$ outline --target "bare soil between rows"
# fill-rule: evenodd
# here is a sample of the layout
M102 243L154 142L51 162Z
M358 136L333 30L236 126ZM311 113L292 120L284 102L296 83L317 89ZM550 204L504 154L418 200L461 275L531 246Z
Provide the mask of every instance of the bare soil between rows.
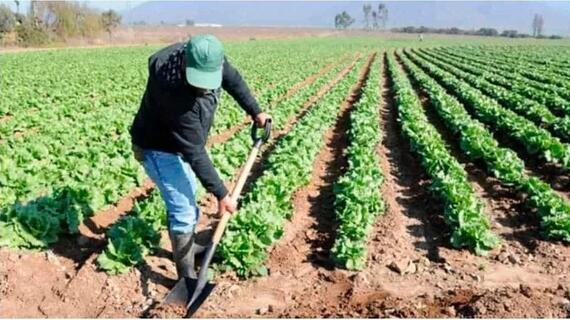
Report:
M359 273L335 269L329 258L329 250L334 238L334 220L332 182L345 171L346 161L342 152L346 144L346 132L351 102L339 108L339 120L323 137L323 148L314 164L311 183L295 194L295 215L286 227L286 234L270 253L268 277L240 280L229 274L218 277L216 289L196 316L201 317L570 317L570 248L565 244L543 240L538 233L532 213L522 208L517 197L487 178L478 164L467 164L476 189L483 196L495 231L503 238L503 245L486 257L478 257L467 251L453 249L449 246L447 229L441 218L441 208L428 190L429 182L409 145L402 136L387 71L383 68L380 86L383 98L380 106L383 141L377 148L386 180L381 190L388 206L386 213L378 218L370 238L368 267ZM0 317L130 317L151 316L150 312L174 284L175 270L170 258L169 243L164 236L161 251L147 259L147 263L124 275L111 277L95 269L91 256L81 251L73 238L63 239L60 246L67 248L76 246L74 256L61 255L57 246L49 251L38 253L0 249ZM215 202L206 202L202 224L213 220ZM181 316L174 310L163 310L163 316ZM77 256L87 260L78 264Z

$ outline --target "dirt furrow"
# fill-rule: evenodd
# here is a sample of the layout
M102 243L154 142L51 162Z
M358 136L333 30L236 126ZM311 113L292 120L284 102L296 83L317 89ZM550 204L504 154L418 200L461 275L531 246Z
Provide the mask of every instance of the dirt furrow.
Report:
M12 118L13 118L13 115L9 113L5 114L1 116L0 117L0 123L8 121Z
M286 99L291 97L304 87L308 86L315 82L319 78L330 71L335 65L344 63L345 60L347 60L347 57L343 57L337 61L329 64L320 70L316 73L310 76L303 81L298 83L289 89L286 94L276 100L273 104L275 105Z
M417 263L428 264L440 262L441 228L441 219L436 216L442 209L431 197L427 188L430 182L421 167L419 160L411 154L409 143L402 135L398 117L398 111L394 100L391 83L385 61L382 66L380 85L381 93L380 115L381 131L383 135L381 144L376 148L380 158L380 166L385 177L381 192L386 204L386 213L378 219L373 229L369 249L369 268L363 272L368 280L362 289L362 297L366 297L367 288L379 288L387 294L397 296L405 296L419 294L418 290L422 290L417 284L416 279L409 268L416 268Z

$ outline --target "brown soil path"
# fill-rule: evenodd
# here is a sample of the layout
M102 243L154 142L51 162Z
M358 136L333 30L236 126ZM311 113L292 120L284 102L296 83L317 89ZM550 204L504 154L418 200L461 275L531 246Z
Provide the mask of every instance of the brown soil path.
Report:
M286 135L292 128L315 104L319 100L353 68L358 59L358 54L351 63L337 74L333 79L321 87L317 93L308 99L296 114L287 121L283 128L277 131L272 131L270 140L263 145L258 158L255 162L250 175L247 180L242 193L246 193L249 189L254 181L263 173L263 164L280 139ZM216 216L217 204L215 198L211 195L207 195L201 204L203 214L198 226L200 230L199 239L206 239L210 237L217 222ZM235 179L229 182L228 188L232 187ZM235 177L239 176L236 173Z

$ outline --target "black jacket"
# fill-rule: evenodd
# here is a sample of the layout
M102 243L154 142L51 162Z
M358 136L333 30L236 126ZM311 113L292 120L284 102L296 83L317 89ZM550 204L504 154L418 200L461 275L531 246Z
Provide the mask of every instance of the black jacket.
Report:
M185 43L177 43L163 49L152 55L149 59L149 75L147 85L140 107L130 130L133 144L141 148L179 154L189 163L192 169L205 188L219 199L223 198L228 192L216 171L205 149L208 133L213 121L214 115L221 91L217 90L209 91L203 95L192 91L192 87L187 84L185 73ZM254 117L261 111L255 99L239 73L226 59L223 66L222 88L228 92L249 115Z

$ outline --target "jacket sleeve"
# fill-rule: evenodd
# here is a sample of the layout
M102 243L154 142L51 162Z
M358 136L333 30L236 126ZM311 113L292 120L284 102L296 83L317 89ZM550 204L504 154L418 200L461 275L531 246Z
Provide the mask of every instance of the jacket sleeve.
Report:
M200 119L199 107L196 103L193 107L178 115L179 119L172 119L173 136L180 148L184 160L189 163L192 169L200 181L207 191L213 194L220 200L227 195L228 191L213 165L205 147L207 138L204 133Z
M222 88L229 93L240 106L245 111L253 118L258 114L262 112L256 100L253 96L245 81L237 70L224 57L222 85Z

